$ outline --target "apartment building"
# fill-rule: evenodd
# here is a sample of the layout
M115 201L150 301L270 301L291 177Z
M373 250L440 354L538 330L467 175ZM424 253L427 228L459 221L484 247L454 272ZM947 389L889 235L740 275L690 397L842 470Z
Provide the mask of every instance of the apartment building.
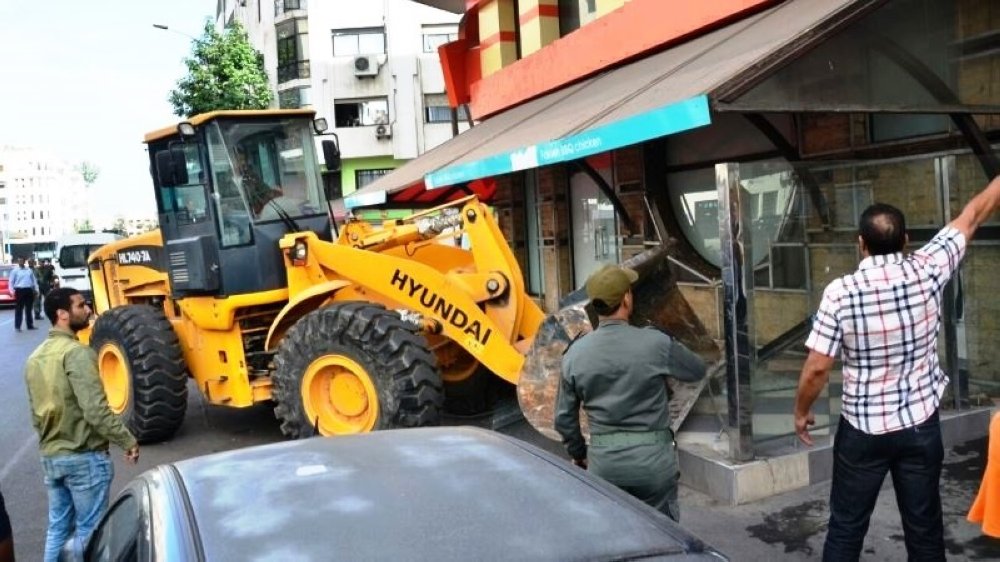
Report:
M346 195L453 137L452 111L448 103L437 47L457 38L459 15L406 0L354 2L347 0L278 0L272 3L261 0L220 0L217 6L217 22L220 27L239 20L247 30L251 43L262 53L278 108L314 107L318 117L325 117L337 136L343 153L342 183ZM460 131L468 128L465 108L455 111Z
M0 148L0 235L3 239L4 254L26 255L34 251L45 252L61 234L74 232L76 226L89 220L91 203L87 187L79 170L75 164L51 154L31 148L4 146ZM11 252L12 246L19 248L18 252Z

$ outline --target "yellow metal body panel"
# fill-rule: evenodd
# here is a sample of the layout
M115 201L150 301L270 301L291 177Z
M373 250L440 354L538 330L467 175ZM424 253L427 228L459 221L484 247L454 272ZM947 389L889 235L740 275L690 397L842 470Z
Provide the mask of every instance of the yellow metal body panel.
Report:
M488 209L473 197L447 206L461 213L450 215L450 231L439 234L419 226L442 213L437 208L378 229L359 221L345 225L337 242L324 242L311 232L288 234L278 242L284 256L288 288L222 298L207 296L172 299L167 273L120 258L125 253L163 247L159 231L107 245L90 257L98 314L116 306L144 303L160 305L177 334L189 372L206 398L215 405L246 406L271 398L271 384L266 372L251 372L244 350L245 330L239 319L263 315L267 332L265 350L274 351L291 326L309 312L329 302L364 301L419 313L419 324L436 350L445 380L460 380L470 373L471 357L508 382L516 383L524 360L522 354L543 319L542 311L526 294L519 266ZM348 398L359 387L347 377L341 392L330 397L338 412L351 412L354 405ZM306 260L294 263L288 253L300 242L307 246ZM347 368L339 365L317 367L317 376ZM454 241L464 236L471 243L472 251L457 247Z
M428 212L382 229L374 229L361 223L352 223L343 228L339 240L333 243L323 242L311 233L287 234L279 243L285 254L289 293L295 300L302 293L302 301L316 300L315 286L333 281L350 282L332 294L332 301L361 300L381 303L390 308L418 312L440 335L457 344L489 369L509 382L516 384L524 359L515 344L533 337L543 317L540 309L526 296L523 278L516 260L486 207L473 198L449 206L460 207L461 228L425 240L414 221ZM298 242L307 245L307 257L304 263L295 266L288 254ZM444 244L442 239L459 237L467 235L474 252ZM281 340L272 333L267 346L272 349Z
M268 333L264 349L273 350L276 346L276 342L283 338L284 334L296 321L307 313L318 308L331 297L333 293L349 284L349 282L341 280L320 282L297 294L286 304L273 323Z
M148 143L174 136L178 134L178 124L185 121L196 127L214 119L222 117L262 118L273 117L299 117L306 116L311 117L315 115L314 110L302 109L287 109L285 110L222 110L209 112L193 116L181 121L176 124L159 129L145 135L144 142Z

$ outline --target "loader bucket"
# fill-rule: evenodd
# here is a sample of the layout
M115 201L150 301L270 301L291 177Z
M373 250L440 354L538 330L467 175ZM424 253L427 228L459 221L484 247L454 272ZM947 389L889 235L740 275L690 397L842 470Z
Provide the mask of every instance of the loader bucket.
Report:
M570 294L562 301L560 310L546 317L536 334L532 345L527 354L517 387L519 403L525 418L541 433L553 439L561 439L554 429L554 410L560 384L562 355L573 341L592 331L597 321L584 291L580 289ZM654 326L664 331L703 357L710 365L717 362L721 355L719 345L711 337L678 288L667 259L669 247L660 246L629 259L622 264L637 271L640 276L633 289L635 303L632 324L639 326ZM695 383L684 383L668 377L671 396L670 406L673 429L677 429L698 397L709 377ZM581 416L584 433L587 433L585 416ZM719 371L717 367L710 369L710 374Z

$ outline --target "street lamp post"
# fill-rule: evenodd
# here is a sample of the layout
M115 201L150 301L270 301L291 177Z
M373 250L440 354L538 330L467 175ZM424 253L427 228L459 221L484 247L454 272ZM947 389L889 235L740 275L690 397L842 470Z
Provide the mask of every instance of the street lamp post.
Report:
M193 41L198 41L194 36L188 34L171 28L167 25L154 23L152 26L157 29L168 31L187 37Z

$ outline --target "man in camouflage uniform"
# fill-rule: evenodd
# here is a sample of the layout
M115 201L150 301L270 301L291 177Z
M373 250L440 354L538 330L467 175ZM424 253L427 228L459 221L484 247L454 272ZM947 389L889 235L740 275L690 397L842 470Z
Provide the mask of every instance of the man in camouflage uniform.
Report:
M706 366L701 358L658 329L633 327L628 322L633 309L632 283L637 279L636 271L609 265L597 271L586 281L586 292L599 318L597 329L579 339L567 349L562 362L562 378L556 410L555 425L573 462L616 485L677 521L680 516L677 495L679 473L668 405L667 375L686 381L697 381L706 375ZM588 450L580 428L579 411L581 404L589 423L591 442Z

